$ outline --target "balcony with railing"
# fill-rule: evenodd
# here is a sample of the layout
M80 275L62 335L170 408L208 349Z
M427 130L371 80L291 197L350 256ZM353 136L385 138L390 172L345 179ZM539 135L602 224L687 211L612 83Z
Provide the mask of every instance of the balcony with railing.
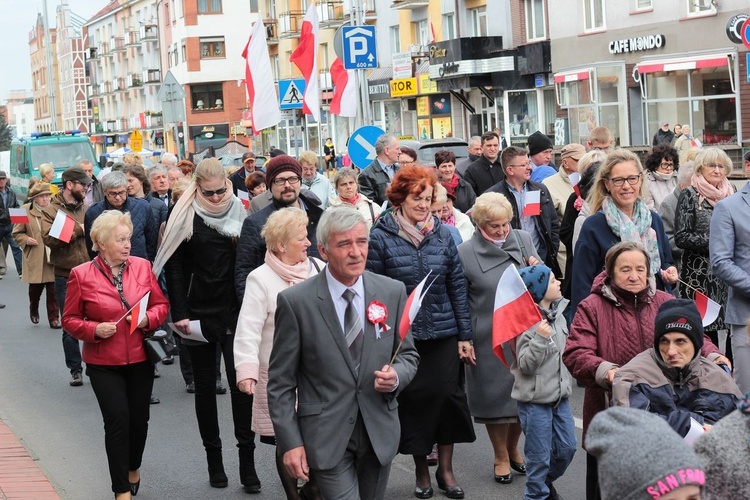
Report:
M345 6L343 1L339 0L331 0L321 3L317 6L320 28L331 28L340 26L344 23L345 13Z
M136 73L132 73L127 75L127 87L130 88L140 87L143 85L141 77L141 74Z
M95 84L91 84L88 88L88 94L89 98L96 97L100 96L100 85L97 83L93 83Z
M163 116L160 114L151 114L145 116L146 128L154 128L163 126Z
M98 46L94 45L95 46L89 46L86 53L88 59L91 60L97 60L99 57L98 50Z
M266 32L266 36L268 45L275 45L279 43L278 36L278 19L265 18L263 22Z
M125 79L126 78L118 77L113 79L111 84L112 86L112 92L121 92L126 90Z
M153 24L148 24L140 27L139 34L141 42L150 41L154 41L152 42L158 41L158 29L157 25Z
M125 45L125 41L124 37L111 37L110 42L110 49L112 53L121 52L125 52L126 50Z
M146 84L161 84L161 71L158 69L146 69L148 70L143 70L142 75L142 81Z
M289 11L280 14L278 20L278 28L277 32L279 38L290 38L299 37L305 12L301 11Z
M97 51L100 57L107 57L111 55L108 44L106 42L102 42L97 45Z
M115 120L108 120L102 123L104 132L115 132L117 129L117 121Z
M134 47L140 45L140 35L138 31L126 31L125 43L126 47Z
M429 0L394 0L391 6L392 9L401 10L410 10L417 9L429 6Z
M109 81L105 81L100 84L100 96L104 96L111 93L112 91L111 82Z

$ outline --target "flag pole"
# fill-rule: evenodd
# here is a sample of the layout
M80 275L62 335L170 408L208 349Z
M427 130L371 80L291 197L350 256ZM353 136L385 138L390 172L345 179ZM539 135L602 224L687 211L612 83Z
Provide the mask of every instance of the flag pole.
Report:
M398 345L397 348L388 364L388 370L386 370L386 372L389 370L399 352L403 344L404 340L402 339Z

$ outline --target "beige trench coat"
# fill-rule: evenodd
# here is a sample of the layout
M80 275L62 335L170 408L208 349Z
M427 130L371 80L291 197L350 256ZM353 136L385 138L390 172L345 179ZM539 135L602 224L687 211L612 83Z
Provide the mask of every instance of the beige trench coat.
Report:
M22 206L26 211L29 217L29 224L15 224L12 233L13 238L21 248L23 252L23 269L22 280L26 283L41 283L54 282L54 268L49 261L49 250L44 244L42 239L41 224L41 211L34 207L31 202ZM29 238L35 239L38 243L37 245L26 245Z

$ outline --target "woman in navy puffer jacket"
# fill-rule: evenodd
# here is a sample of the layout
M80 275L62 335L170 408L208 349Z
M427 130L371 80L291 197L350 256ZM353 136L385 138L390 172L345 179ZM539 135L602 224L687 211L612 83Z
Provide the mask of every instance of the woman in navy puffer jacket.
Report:
M453 443L473 442L475 437L465 394L463 390L460 361L473 364L475 360L465 278L451 233L430 212L432 194L438 181L435 172L418 166L404 166L399 170L386 194L395 210L380 217L372 230L367 261L368 270L403 282L409 293L431 272L426 285L435 280L424 299L419 313L412 326L412 334L421 359L415 379L399 394L399 415L401 426L400 453L413 455L416 468L416 498L433 496L426 456L431 452L434 443L438 444L439 464L436 474L437 485L451 498L463 498L463 490L458 486L452 470Z

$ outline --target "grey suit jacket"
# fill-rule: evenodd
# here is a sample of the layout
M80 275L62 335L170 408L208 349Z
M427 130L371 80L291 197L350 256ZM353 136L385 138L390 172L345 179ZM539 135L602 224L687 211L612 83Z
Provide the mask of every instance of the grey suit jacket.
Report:
M355 373L339 320L328 288L326 273L322 272L308 280L279 293L275 321L274 341L269 363L268 403L279 450L282 454L296 447L304 446L310 468L324 470L334 467L343 457L360 412L375 453L382 465L389 463L397 453L400 436L396 394L408 385L416 373L419 357L409 332L392 367L398 373L399 383L397 391L385 395L374 390L374 371L388 364L399 343L398 326L405 304L406 294L404 284L366 271L363 277L365 292L365 308L375 299L386 305L388 313L387 325L391 328L377 340L374 325L365 320L364 341L358 378Z
M750 316L750 216L750 182L743 189L716 204L710 224L710 240L709 244L711 268L714 274L729 285L728 301L725 307L725 323L737 325L746 325Z

